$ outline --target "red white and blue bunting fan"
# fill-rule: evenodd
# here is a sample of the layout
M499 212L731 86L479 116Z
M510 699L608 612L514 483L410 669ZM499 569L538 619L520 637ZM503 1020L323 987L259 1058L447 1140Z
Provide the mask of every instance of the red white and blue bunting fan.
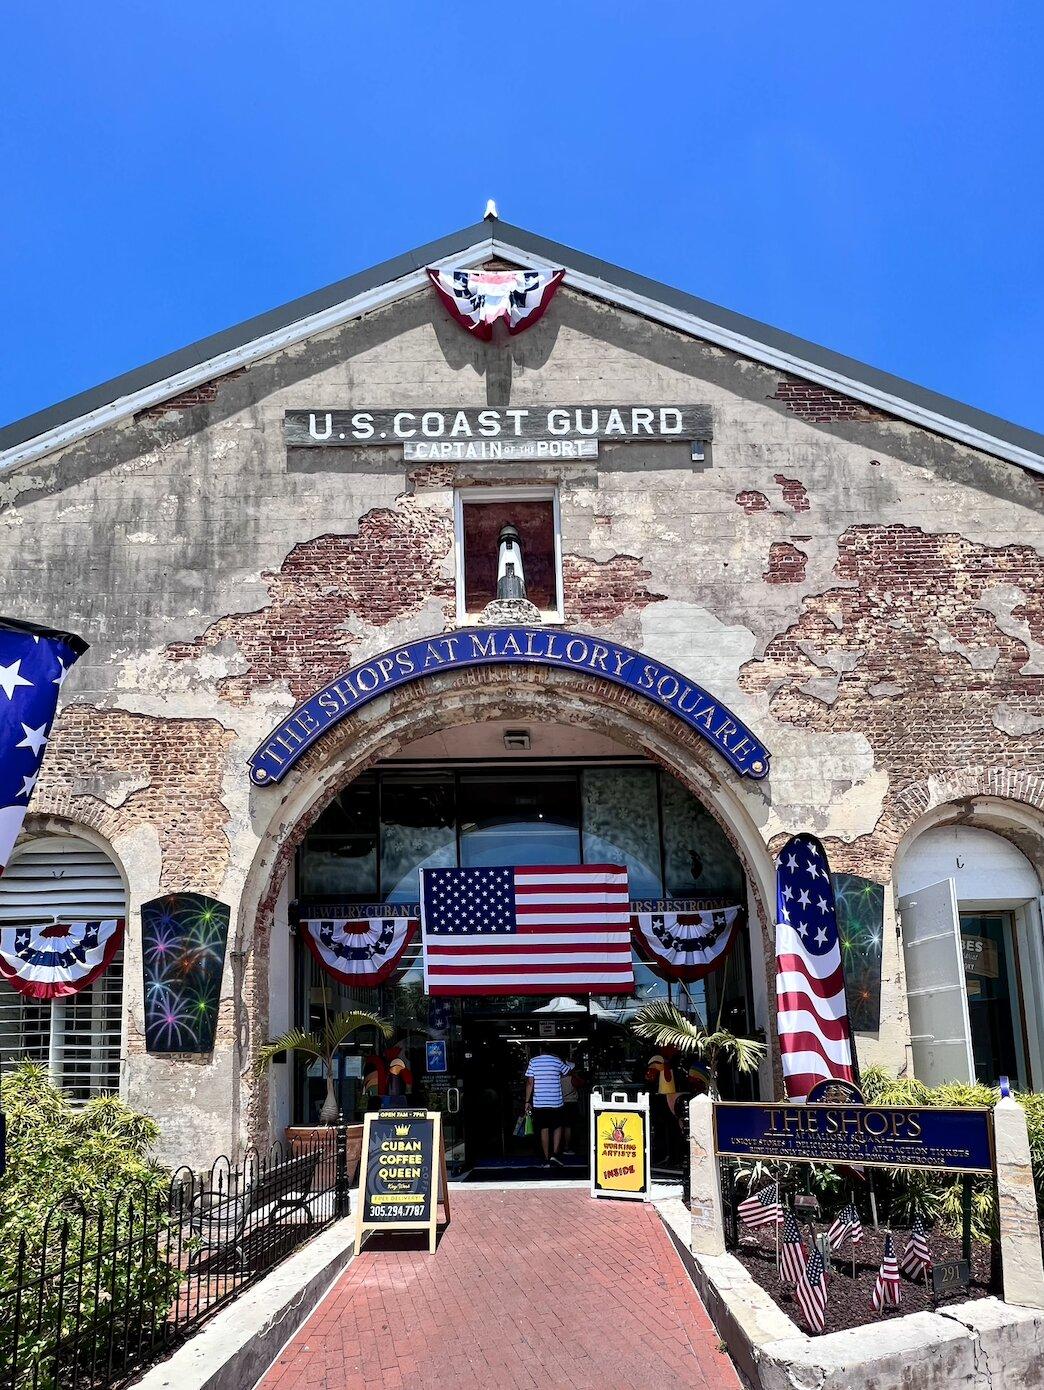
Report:
M28 924L7 924L0 926L0 975L19 993L38 1000L49 1000L73 995L90 985L107 969L123 940L125 923L123 918Z
M777 858L776 990L777 1002L777 1026L783 1073L788 1099L803 1100L822 1079L858 1082L847 1003L833 888L825 850L814 836L803 833L790 838Z
M38 778L58 702L60 688L70 668L87 649L87 644L75 635L0 616L0 875L4 871L25 817L27 807Z
M743 912L740 906L686 912L672 911L670 901L665 901L652 910L632 913L632 933L640 954L666 978L679 981L692 981L702 978L721 967L734 943Z
M482 341L491 341L495 322L503 317L509 334L518 334L535 324L546 310L565 273L562 269L494 271L474 270L445 270L428 266L427 273L435 290L454 319L466 330Z
M419 918L402 916L361 916L353 919L301 919L300 929L313 956L325 971L346 985L358 987L376 986L388 980L398 966L406 949L416 936Z

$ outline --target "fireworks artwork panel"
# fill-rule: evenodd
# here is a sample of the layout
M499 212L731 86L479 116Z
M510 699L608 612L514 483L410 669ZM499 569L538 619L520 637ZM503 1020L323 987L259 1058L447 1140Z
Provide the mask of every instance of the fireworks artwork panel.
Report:
M839 936L851 1027L856 1031L875 1032L880 1026L884 900L884 886L857 875L832 873Z
M142 906L142 941L144 984L146 1047L150 1053L209 1053L213 1048L230 917L230 907L204 894L184 891L154 899Z

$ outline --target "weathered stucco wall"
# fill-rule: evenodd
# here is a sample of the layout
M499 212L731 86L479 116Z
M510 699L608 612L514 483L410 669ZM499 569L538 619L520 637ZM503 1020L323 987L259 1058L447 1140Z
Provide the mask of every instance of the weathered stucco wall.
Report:
M238 1007L252 986L256 897L239 910L244 884L293 832L278 790L251 790L245 756L295 701L365 655L453 624L453 486L551 480L560 485L567 622L639 646L695 678L733 708L773 750L771 778L741 784L719 763L714 771L761 861L785 833L810 828L826 838L834 866L888 882L898 842L959 776L963 789L1042 806L1044 751L1044 496L1028 473L565 289L538 325L519 338L485 347L464 334L422 293L109 429L0 481L0 612L76 628L93 644L72 674L33 810L93 826L120 854L135 908L161 889L199 888L232 903L234 930L218 1046L211 1061L169 1062L143 1056L138 995L130 993L128 1093L184 1136L190 1107L192 1158L232 1143L243 1121L251 1016ZM600 459L570 463L408 466L394 449L285 450L281 425L285 408L630 402L709 403L716 437L703 464L692 463L687 444L604 444ZM896 934L886 928L884 1019L861 1053L899 1067L906 1059L906 1018Z

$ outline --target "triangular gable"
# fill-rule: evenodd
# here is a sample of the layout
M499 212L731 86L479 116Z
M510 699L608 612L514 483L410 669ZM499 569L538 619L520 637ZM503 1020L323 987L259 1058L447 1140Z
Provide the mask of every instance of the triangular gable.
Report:
M434 264L465 268L496 258L523 266L564 265L570 287L947 437L1039 473L1044 473L1044 436L752 319L492 218L246 321L0 429L0 472L30 462L118 421L417 291L426 284L425 267Z

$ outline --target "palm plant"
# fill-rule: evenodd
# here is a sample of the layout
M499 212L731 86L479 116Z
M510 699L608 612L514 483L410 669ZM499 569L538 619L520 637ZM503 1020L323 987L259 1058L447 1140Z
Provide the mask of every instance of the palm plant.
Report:
M326 1095L319 1116L320 1123L327 1125L335 1123L339 1113L339 1105L334 1086L334 1074L336 1054L359 1029L374 1028L387 1040L394 1030L388 1021L366 1011L347 1012L331 1017L326 1006L326 992L323 988L324 1016L322 1031L307 1032L300 1028L292 1028L261 1047L254 1065L255 1073L259 1074L267 1068L277 1054L286 1051L297 1053L313 1061L323 1062L326 1078Z
M739 1036L721 1026L720 1015L712 1031L698 1020L694 1021L685 1016L669 998L659 998L642 1006L631 1023L632 1030L640 1039L653 1041L657 1047L672 1047L681 1055L696 1055L706 1062L712 1099L719 1100L718 1077L719 1064L724 1060L732 1063L741 1074L756 1070L766 1052L766 1045L754 1039Z

